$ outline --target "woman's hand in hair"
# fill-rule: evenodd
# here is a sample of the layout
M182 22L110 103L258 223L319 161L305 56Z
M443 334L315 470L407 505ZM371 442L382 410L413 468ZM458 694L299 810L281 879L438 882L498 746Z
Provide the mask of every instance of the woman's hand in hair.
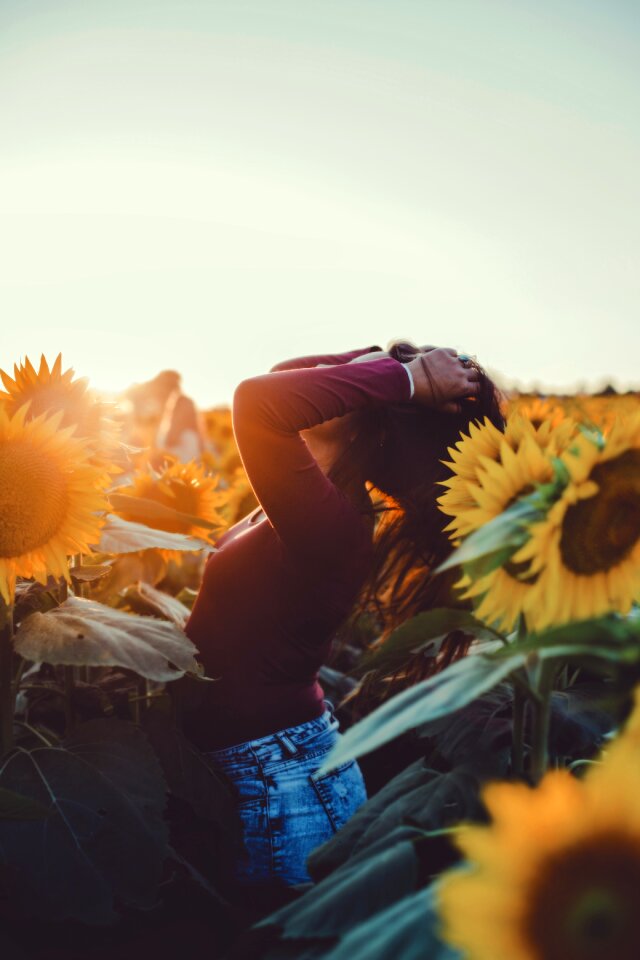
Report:
M420 354L408 363L414 382L414 395L412 401L444 412L459 413L461 409L460 400L477 395L480 389L480 373L475 367L462 364L455 350L448 348L436 348Z

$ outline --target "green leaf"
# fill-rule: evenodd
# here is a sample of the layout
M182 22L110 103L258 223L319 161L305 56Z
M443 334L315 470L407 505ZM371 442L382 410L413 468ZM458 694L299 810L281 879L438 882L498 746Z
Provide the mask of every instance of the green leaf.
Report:
M260 922L257 927L276 925L282 929L282 936L287 939L330 938L345 934L358 922L372 916L407 893L414 891L418 880L418 863L412 841L402 841L372 856L348 862L293 903L288 905Z
M146 909L155 904L162 863L167 852L167 828L163 818L166 786L157 760L143 733L131 724L115 719L94 720L80 726L63 748L37 747L28 752L24 748L9 755L0 771L0 787L17 791L50 811L46 820L12 821L0 820L0 863L13 878L7 892L22 912L48 921L73 919L92 924L108 924L116 921L115 902Z
M171 681L183 676L186 672L197 673L199 668L194 656L197 649L182 630L173 624L150 617L141 617L123 612L91 600L71 597L58 607L44 614L36 612L23 621L17 631L14 640L15 650L27 660L54 664L100 666L118 666L130 669L144 677L161 682Z
M108 499L115 509L136 517L137 522L153 526L154 522L163 522L177 523L212 530L218 529L224 525L222 521L214 523L193 515L186 514L147 498L129 496L121 493L111 493Z
M401 667L409 656L432 645L434 654L438 652L439 644L449 633L458 630L468 633L479 639L504 639L501 635L476 618L467 610L456 608L438 608L421 613L404 623L397 629L379 646L364 656L358 667L358 674L374 669L383 672L391 672Z
M541 518L542 514L537 506L533 505L527 498L522 498L502 513L469 535L457 549L434 571L439 573L456 566L469 563L498 553L503 554L508 550L508 555L514 552L528 540L527 525Z
M393 697L345 732L320 771L326 772L352 759L363 755L394 739L407 731L427 722L452 713L464 706L486 691L491 689L512 672L525 664L526 654L521 653L499 658L482 654L473 654L456 662L441 672Z
M543 650L575 649L575 653L586 653L599 647L610 647L610 658L615 658L618 652L634 657L640 644L640 618L633 615L625 617L613 614L602 617L573 622L562 626L554 627L540 633L530 633L521 641L516 641L510 647L507 653L537 651L542 655L554 656L558 654L543 654ZM497 655L507 655L505 651L500 651Z
M4 788L0 788L0 820L39 820L49 816L49 808L43 804L20 794Z
M474 764L477 768L486 767L493 777L506 777L510 758L513 703L513 691L511 683L503 682L454 713L422 725L417 732L419 736L432 740L438 756L442 758L452 767Z
M167 550L188 551L198 551L204 549L211 551L215 549L209 542L193 537L182 534L162 531L137 523L125 520L115 515L109 514L101 532L101 537L97 548L100 552L114 554L127 553L155 548Z
M462 821L477 820L483 812L479 801L480 781L476 771L469 767L459 767L446 772L438 772L427 782L396 798L394 802L388 804L375 821L370 824L354 846L353 852L354 856L381 840L394 829L404 824L414 826L426 831L433 831L456 825Z
M314 881L318 881L346 862L357 851L359 852L370 843L362 843L362 839L389 807L399 799L430 783L439 776L438 772L426 766L424 759L420 758L411 764L394 777L362 805L356 811L343 827L326 842L312 852L307 863L309 871Z
M142 727L161 764L169 789L173 795L187 802L198 816L205 820L222 824L230 833L238 834L240 827L235 792L228 782L221 778L207 759L176 727L171 717L156 709L149 709L143 714Z
M426 890L422 889L409 895L353 927L340 941L338 946L325 955L325 960L427 960L462 960L460 953L440 939L438 935L439 920L433 887Z

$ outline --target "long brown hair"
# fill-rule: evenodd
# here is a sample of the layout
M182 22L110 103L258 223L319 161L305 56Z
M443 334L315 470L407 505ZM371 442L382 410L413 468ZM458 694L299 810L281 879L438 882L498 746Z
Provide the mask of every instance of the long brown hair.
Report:
M498 389L480 366L474 363L480 374L480 391L476 398L462 400L459 414L442 413L417 404L388 405L359 411L355 423L357 433L354 442L334 465L329 476L339 485L359 469L366 477L374 500L373 511L377 516L372 567L356 606L357 610L373 610L387 632L406 619L426 609L450 604L455 571L434 576L433 571L451 553L452 545L444 529L449 520L439 509L436 500L444 491L439 485L450 473L441 461L448 459L448 450L473 421L482 421L486 416L499 430L504 428ZM408 362L418 353L418 347L406 341L398 341L389 346L388 353L401 362Z

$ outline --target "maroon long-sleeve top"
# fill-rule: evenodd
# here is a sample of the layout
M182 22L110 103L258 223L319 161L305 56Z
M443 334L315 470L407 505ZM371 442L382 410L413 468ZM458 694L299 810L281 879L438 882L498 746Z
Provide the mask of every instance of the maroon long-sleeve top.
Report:
M241 382L234 395L233 426L242 461L261 507L222 535L206 565L202 584L186 629L198 649L207 675L217 680L206 686L199 706L185 716L186 731L202 750L212 750L254 739L318 717L323 711L323 691L317 680L318 669L327 658L333 633L350 610L368 572L372 554L371 529L364 516L323 473L298 432L368 405L409 402L411 387L405 368L392 357L352 364L348 361L377 347L344 354L303 358L278 365L271 373Z

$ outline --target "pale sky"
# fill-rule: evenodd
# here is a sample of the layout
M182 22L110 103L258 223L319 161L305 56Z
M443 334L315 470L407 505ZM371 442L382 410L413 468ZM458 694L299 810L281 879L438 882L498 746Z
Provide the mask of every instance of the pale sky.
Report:
M15 359L57 355L98 388L118 390L168 367L182 371L185 390L203 405L229 402L236 384L288 356L349 349L401 337L463 349L506 378L550 388L597 387L611 378L621 387L640 385L640 183L640 3L622 0L0 0L0 367L11 370Z

